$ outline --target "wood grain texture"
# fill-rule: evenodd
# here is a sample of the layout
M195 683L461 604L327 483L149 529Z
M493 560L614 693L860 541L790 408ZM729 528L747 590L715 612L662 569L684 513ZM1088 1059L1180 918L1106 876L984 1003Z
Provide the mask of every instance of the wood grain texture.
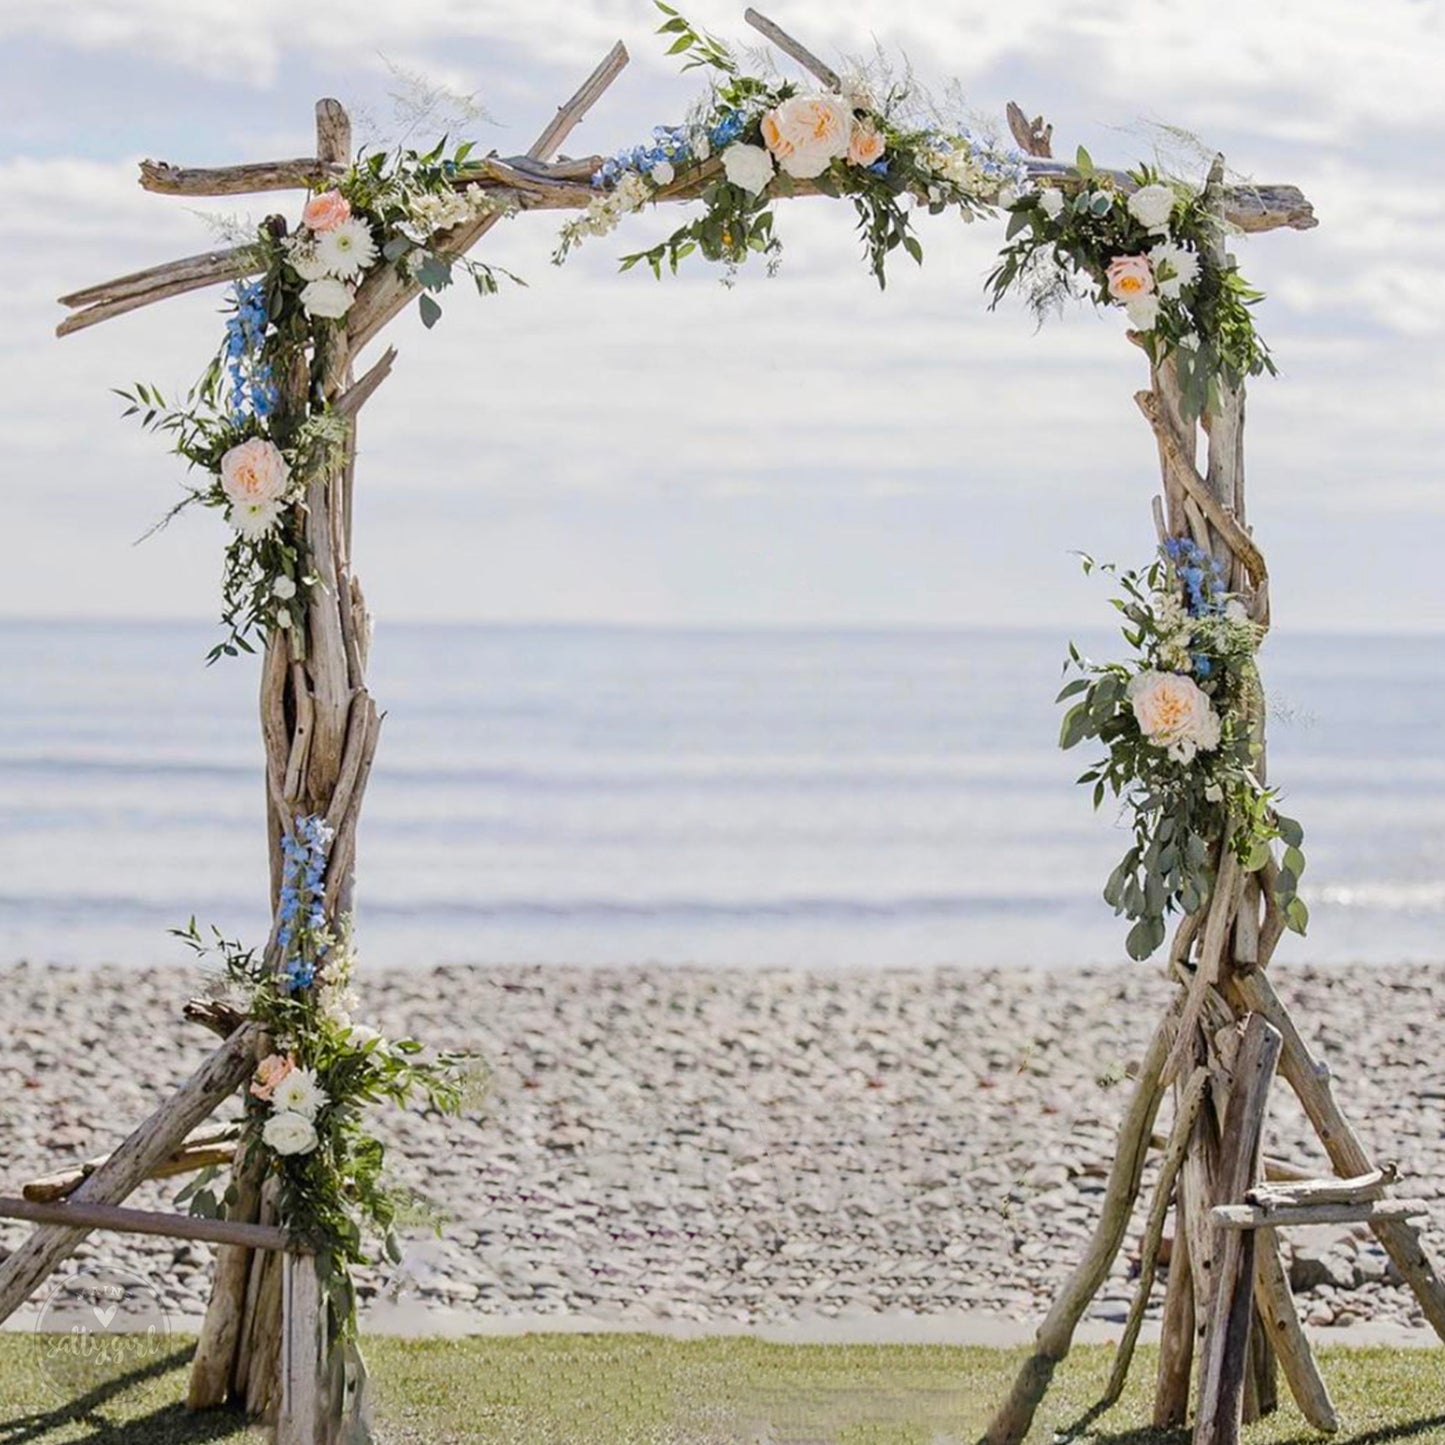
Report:
M249 1077L253 1063L253 1048L258 1029L248 1022L215 1051L195 1073L141 1125L72 1194L72 1204L118 1204L128 1197L156 1166L178 1149L188 1134ZM90 1232L84 1224L73 1224L44 1224L0 1265L0 1322L9 1317Z
M85 1202L78 1200L42 1203L21 1198L0 1197L0 1218L9 1218L51 1225L190 1240L210 1243L241 1245L251 1249L282 1250L288 1248L288 1235L279 1228Z

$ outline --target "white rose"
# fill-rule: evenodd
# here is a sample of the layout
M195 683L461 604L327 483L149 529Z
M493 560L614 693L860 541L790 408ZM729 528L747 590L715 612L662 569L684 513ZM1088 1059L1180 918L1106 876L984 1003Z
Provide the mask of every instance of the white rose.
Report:
M350 308L355 298L354 288L337 279L324 278L309 282L300 293L301 303L308 316L330 319L337 319L344 316Z
M315 1150L319 1141L313 1122L299 1114L290 1112L280 1112L272 1115L265 1123L262 1133L264 1143L278 1155L286 1156L306 1154Z
M1245 624L1250 620L1246 607L1236 598L1232 598L1226 603L1223 615L1228 622L1236 624Z
M1052 220L1057 219L1064 209L1065 201L1061 192L1054 188L1047 188L1042 191L1039 197L1039 204L1046 217Z
M765 115L762 121L762 138L784 172L797 179L812 179L821 175L833 161L847 155L854 127L854 113L843 97L835 94L793 96Z
M693 155L698 162L705 162L711 156L711 144L706 134L699 134L695 139L692 145Z
M1148 255L1155 272L1157 288L1161 296L1177 299L1183 286L1192 285L1198 278L1200 267L1198 258L1193 252L1173 243L1163 242L1150 249Z
M1150 232L1167 233L1170 218L1176 201L1175 193L1169 186L1152 184L1141 188L1128 197L1127 207L1131 215Z
M653 166L649 174L654 184L660 187L670 185L675 178L675 168L671 163L664 161Z
M1128 695L1141 731L1150 743L1165 750L1177 761L1190 762L1198 751L1213 751L1222 738L1220 721L1210 700L1191 678L1182 674L1149 671L1137 675L1129 684Z
M728 181L754 195L760 194L774 176L774 162L768 151L761 147L739 143L731 145L724 150L722 157L725 173Z
M297 586L293 578L286 574L280 574L273 579L272 592L275 597L284 601L294 598L297 592Z

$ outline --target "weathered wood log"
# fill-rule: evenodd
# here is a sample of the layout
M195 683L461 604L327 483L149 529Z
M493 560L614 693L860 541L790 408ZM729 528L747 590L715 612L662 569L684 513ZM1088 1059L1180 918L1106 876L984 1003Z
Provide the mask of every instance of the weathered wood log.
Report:
M281 1262L283 1334L280 1367L280 1403L274 1445L318 1445L330 1435L323 1414L320 1368L325 1359L326 1333L316 1261L312 1256L290 1255Z
M1138 1280L1123 1334L1117 1347L1110 1377L1100 1402L1101 1409L1112 1406L1122 1395L1149 1299L1157 1267L1165 1223L1177 1178L1208 1088L1210 1071L1202 1066L1195 1069L1181 1092L1167 1149L1161 1162L1142 1241Z
M287 1249L289 1240L285 1230L257 1225L78 1201L43 1203L20 1198L0 1197L0 1218L11 1218L53 1226L157 1236L275 1251Z
M1153 1408L1151 1422L1156 1428L1172 1430L1183 1426L1188 1416L1195 1332L1195 1312L1189 1234L1184 1221L1186 1205L1184 1194L1187 1184L1181 1172L1176 1188L1175 1227L1169 1260L1167 1284L1161 1326Z
M1334 1100L1327 1069L1315 1059L1264 971L1232 979L1229 984L1243 1007L1260 1012L1285 1038L1280 1070L1298 1098L1337 1172L1345 1178L1370 1173L1375 1166ZM1418 1230L1406 1220L1381 1218L1370 1221L1372 1230L1415 1295L1431 1327L1445 1341L1445 1286L1438 1267L1421 1243Z
M1272 1344L1293 1398L1306 1420L1314 1429L1329 1433L1339 1429L1339 1419L1299 1319L1280 1253L1279 1236L1273 1229L1259 1230L1256 1240L1255 1267L1255 1296L1261 1323Z
M1245 568L1256 589L1267 586L1268 574L1263 557L1254 541L1215 497L1208 483L1178 445L1177 439L1165 420L1156 397L1150 390L1135 393L1136 404L1154 429L1174 475L1187 493Z
M1018 146L1029 156L1047 159L1052 157L1051 142L1053 127L1045 122L1041 114L1029 120L1026 113L1017 103L1010 101L1006 107L1006 118L1011 132Z
M1330 1203L1270 1206L1244 1204L1216 1206L1211 1213L1217 1227L1234 1232L1248 1232L1268 1227L1276 1229L1297 1226L1354 1223L1372 1224L1407 1220L1427 1215L1431 1211L1428 1202L1421 1199L1385 1200L1354 1203Z
M322 161L315 156L276 161L250 163L214 168L187 168L147 159L140 163L142 189L159 194L201 196L233 195L295 189L321 189L342 178L347 170L344 165Z
M228 1037L245 1021L245 1015L233 1006L219 1001L195 998L189 1001L183 1008L183 1016L186 1020L200 1024L223 1038Z
M1267 1208L1315 1204L1358 1203L1382 1199L1387 1188L1398 1181L1398 1172L1394 1163L1388 1165L1352 1179L1310 1179L1257 1185L1246 1194L1244 1202Z
M1256 1302L1253 1324L1250 1333L1250 1358L1247 1364L1245 1393L1242 1416L1244 1425L1251 1424L1275 1412L1278 1407L1278 1364L1270 1337L1264 1330Z
M234 1139L239 1135L239 1126L227 1125L208 1131L199 1131L209 1137L192 1137L148 1173L148 1180L170 1178L231 1162L235 1151ZM110 1155L102 1155L65 1169L56 1171L24 1184L21 1191L23 1199L33 1203L53 1203L67 1198L108 1159Z
M225 1404L230 1395L241 1330L252 1252L245 1247L223 1246L217 1250L211 1293L188 1380L187 1403L190 1409L216 1408ZM259 1219L261 1188L265 1167L263 1156L255 1154L234 1172L235 1203L228 1209L228 1218L244 1222Z
M743 12L745 21L817 79L828 90L836 92L842 90L842 80L835 71L774 22L750 7Z
M1231 1232L1224 1239L1212 1322L1201 1361L1200 1394L1193 1445L1239 1445L1250 1328L1253 1316L1254 1238L1251 1233ZM1222 1167L1218 1181L1219 1197L1240 1199L1258 1175L1263 1125L1270 1087L1282 1045L1282 1036L1258 1014L1251 1014L1245 1022L1233 1073L1233 1085L1222 1123Z
M248 257L249 247L236 247L212 251L155 266L67 294L59 298L59 303L72 309L147 295L157 288L188 280L201 287L246 274L254 267L254 257Z
M250 1023L236 1032L83 1182L72 1197L72 1204L115 1204L125 1200L161 1161L171 1155L194 1129L250 1075L253 1062L252 1051L257 1030ZM87 1226L52 1224L41 1227L0 1265L0 1322L9 1317L89 1233Z
M1063 1288L1037 1333L1034 1352L1021 1367L1009 1396L990 1423L985 1438L987 1445L1018 1445L1028 1434L1034 1415L1058 1365L1067 1355L1076 1326L1107 1275L1122 1243L1138 1192L1147 1155L1147 1145L1162 1097L1161 1077L1174 1026L1173 1008L1157 1028L1141 1068L1121 1126L1099 1218L1086 1255Z
M362 377L338 396L332 407L333 412L353 419L362 406L390 374L398 353L395 347L389 347Z

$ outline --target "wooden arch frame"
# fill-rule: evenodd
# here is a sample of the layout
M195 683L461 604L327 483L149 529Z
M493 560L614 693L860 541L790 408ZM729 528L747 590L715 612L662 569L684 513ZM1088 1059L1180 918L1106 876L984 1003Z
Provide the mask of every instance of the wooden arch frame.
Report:
M1445 1286L1411 1222L1423 1206L1383 1197L1394 1175L1375 1167L1333 1100L1327 1069L1314 1057L1264 972L1285 925L1271 896L1271 872L1246 876L1224 849L1212 897L1180 924L1167 960L1177 995L1157 1029L1127 1107L1097 1229L1085 1258L1038 1331L1036 1348L988 1430L989 1445L1020 1442L1079 1321L1118 1253L1139 1194L1150 1142L1163 1151L1145 1228L1141 1275L1103 1405L1120 1395L1153 1283L1167 1211L1177 1213L1154 1415L1156 1425L1183 1424L1197 1373L1196 1443L1237 1441L1243 1414L1270 1408L1277 1360L1307 1420L1322 1431L1338 1424L1291 1300L1278 1249L1277 1228L1320 1219L1364 1220L1375 1231L1437 1332L1445 1339ZM24 1200L0 1200L0 1213L41 1225L0 1267L0 1320L11 1314L94 1227L205 1237L221 1245L213 1292L192 1374L190 1404L205 1408L231 1398L277 1420L279 1445L337 1440L344 1426L322 1403L326 1343L314 1272L275 1223L275 1201L264 1179L241 1169L232 1220L209 1226L117 1207L142 1179L191 1167L227 1142L191 1132L252 1073L259 1040L256 1025L212 1003L192 1003L187 1014L225 1036L225 1043L172 1098L105 1160L27 1185ZM357 379L352 361L421 289L387 266L369 274L324 355L324 397L351 428L345 462L307 488L307 540L321 585L309 601L304 648L276 628L268 640L260 678L273 913L281 876L281 823L301 811L325 816L337 835L327 882L328 908L348 911L354 883L357 819L379 736L379 715L365 683L370 622L350 560L355 418L396 360L390 347ZM1185 537L1215 555L1261 625L1268 622L1268 569L1245 519L1242 390L1228 390L1196 422L1186 417L1173 364L1163 360L1135 398L1157 441L1163 485L1153 509L1160 538ZM584 208L599 158L553 160L561 145L628 63L619 43L520 157L487 157L468 179L518 210ZM350 123L340 103L325 99L317 104L315 156L203 170L143 162L141 185L167 195L227 195L320 186L344 174L351 155ZM249 274L252 257L243 247L187 257L65 295L61 337L167 298ZM1299 1097L1339 1178L1264 1182L1260 1129L1276 1066ZM1310 229L1311 205L1294 186L1228 187L1216 162L1205 195L1223 230ZM1032 176L1047 184L1070 169L1050 156L1051 127L1010 104L1007 118ZM830 90L840 78L801 43L751 9L745 19ZM458 258L479 242L499 217L488 213L441 234L438 253ZM659 190L654 200L691 200L718 168L716 159ZM1152 1135L1157 1113L1172 1088L1175 1118L1167 1139Z

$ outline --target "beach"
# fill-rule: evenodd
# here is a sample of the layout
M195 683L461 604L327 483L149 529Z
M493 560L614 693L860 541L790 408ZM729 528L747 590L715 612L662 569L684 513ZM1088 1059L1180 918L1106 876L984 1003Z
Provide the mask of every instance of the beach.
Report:
M1082 1250L1095 1221L1129 1080L1171 989L1155 964L1090 969L754 970L532 966L363 971L361 1016L392 1038L414 1035L432 1047L473 1050L488 1068L485 1095L460 1118L378 1110L394 1174L421 1202L400 1269L362 1274L363 1314L373 1328L464 1331L578 1326L823 1333L1012 1342L1039 1318ZM180 1012L206 981L185 968L75 968L19 964L1 968L6 1046L0 1058L0 1185L13 1195L27 1179L110 1148L202 1060L215 1041ZM1402 1195L1436 1201L1424 1236L1438 1259L1445 1250L1445 1017L1440 969L1405 966L1308 968L1272 969L1275 984L1334 1075L1338 1100L1374 1157L1399 1163ZM1419 1338L1422 1317L1367 1231L1344 1226L1294 1234L1292 1274L1305 1320L1322 1330ZM94 1235L63 1273L103 1263L150 1279L177 1329L196 1327L208 1293L209 1247L153 1238ZM1276 1087L1265 1151L1327 1173L1320 1149L1287 1087ZM1128 1310L1143 1207L1089 1321L1106 1334ZM147 1183L131 1202L168 1209L179 1181ZM0 1224L0 1249L16 1245L26 1227ZM420 1222L429 1210L441 1221L439 1236Z

